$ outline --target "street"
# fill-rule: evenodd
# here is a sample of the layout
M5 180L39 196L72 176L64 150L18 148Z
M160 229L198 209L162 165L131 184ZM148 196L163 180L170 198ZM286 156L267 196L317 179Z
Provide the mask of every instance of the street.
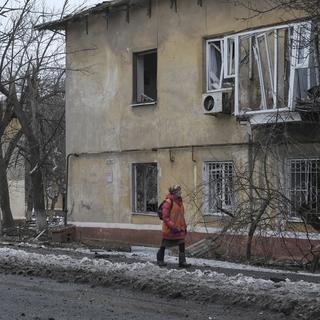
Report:
M27 243L2 243L0 247L0 288L1 292L0 313L0 320L23 319L32 320L89 319L157 319L260 320L272 320L297 319L301 320L320 319L318 274L295 273L211 260L195 259L188 259L193 265L189 270L176 268L176 257L168 256L169 267L161 268L154 264L154 253L148 251L127 253L114 251L90 250L85 247L63 248ZM256 277L249 277L251 271ZM246 276L240 273L246 271Z
M95 287L88 284L78 284L62 282L42 278L0 274L0 290L1 294L0 305L0 320L18 320L64 320L81 319L88 320L93 319L97 320L102 319L124 319L129 320L133 319L172 320L179 319L236 320L276 320L285 319L285 316L268 311L245 309L238 306L226 306L215 304L198 303L182 299L169 298L165 299L140 292L116 288Z

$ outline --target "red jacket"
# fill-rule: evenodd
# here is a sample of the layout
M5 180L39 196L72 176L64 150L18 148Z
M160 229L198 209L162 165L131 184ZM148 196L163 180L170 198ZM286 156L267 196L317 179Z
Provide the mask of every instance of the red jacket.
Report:
M177 240L184 239L186 234L186 228L187 228L184 216L184 208L183 203L181 197L177 197L169 193L166 197L166 200L162 208L162 215L163 219L162 230L162 235L164 239L173 240ZM172 203L172 209L170 208Z

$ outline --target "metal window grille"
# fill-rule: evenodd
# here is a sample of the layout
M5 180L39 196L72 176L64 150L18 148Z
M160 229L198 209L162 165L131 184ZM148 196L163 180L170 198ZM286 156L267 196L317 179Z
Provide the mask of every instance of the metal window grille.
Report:
M289 161L290 178L289 195L291 203L290 210L290 215L293 217L297 217L300 215L298 213L301 208L307 209L310 213L319 214L320 202L320 159L293 159Z
M205 162L205 207L206 213L217 213L221 212L221 208L232 208L234 200L233 183L233 161L228 161L226 162Z
M158 172L156 163L145 163L141 164L133 164L133 212L138 212L142 213L151 212L156 212L158 207L158 195L157 178Z

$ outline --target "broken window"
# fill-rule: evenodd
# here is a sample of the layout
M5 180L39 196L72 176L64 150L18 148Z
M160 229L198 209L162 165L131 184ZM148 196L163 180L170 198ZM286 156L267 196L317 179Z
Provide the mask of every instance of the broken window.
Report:
M309 90L319 85L319 76L317 80L318 57L315 53L315 48L318 44L315 43L314 24L307 22L295 26L292 28L291 51L292 62L291 67L289 96L290 98L288 107L293 108L297 105L303 104L308 98Z
M306 210L310 213L318 214L320 206L320 159L292 159L288 161L290 178L289 193L289 197L291 204L291 208L290 212L292 217L299 217L298 213L300 209Z
M235 48L236 42L234 37L226 37L224 40L224 77L227 78L233 78L235 75Z
M291 111L310 98L310 91L320 85L318 47L318 41L313 22L308 22L295 23L257 29L207 41L207 91L217 91L234 86L235 115L246 113L251 114L259 112L265 113L275 111Z
M133 103L151 103L157 100L157 50L153 50L134 54L134 82L133 99Z
M278 109L285 106L287 98L284 91L286 63L285 58L286 50L285 52L286 30L281 29L271 30L266 31L246 34L239 37L239 101L239 109L244 112L253 111ZM279 79L283 80L279 84Z
M156 212L158 207L158 195L157 178L158 172L156 163L141 163L137 164L133 164L133 170L132 174L133 178L133 212L141 213L152 212Z
M220 90L224 88L231 87L231 81L227 79L224 75L225 64L224 61L225 57L224 53L225 47L223 39L215 39L213 40L209 40L206 42L207 62L207 92L215 91L216 90ZM233 46L229 46L227 49L228 54L234 56L234 51ZM228 66L228 70L232 70L232 66L233 60L231 59Z
M221 208L228 209L232 208L234 198L233 187L233 161L219 162L215 161L213 162L205 162L205 168L204 166L205 174L205 213L212 214L221 212Z

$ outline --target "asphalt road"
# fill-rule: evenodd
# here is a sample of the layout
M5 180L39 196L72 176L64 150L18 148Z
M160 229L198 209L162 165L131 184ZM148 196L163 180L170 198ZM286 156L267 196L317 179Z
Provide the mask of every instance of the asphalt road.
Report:
M173 320L177 319L214 320L279 320L286 319L284 315L256 309L245 309L238 306L226 306L218 304L210 304L170 298L166 299L139 292L134 292L124 289L96 287L85 284L79 284L60 282L49 279L0 274L0 320L7 320L68 320L79 319L92 320L108 319L113 320L131 320L135 319L146 320Z

